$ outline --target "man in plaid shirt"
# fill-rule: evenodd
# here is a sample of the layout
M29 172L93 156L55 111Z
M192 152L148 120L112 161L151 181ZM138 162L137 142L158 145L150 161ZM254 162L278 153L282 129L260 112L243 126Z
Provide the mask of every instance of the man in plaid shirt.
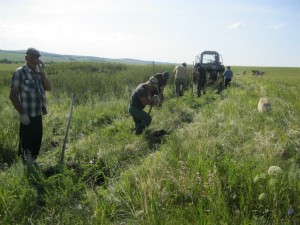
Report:
M11 89L9 97L14 107L20 115L20 119L21 121L19 131L19 153L24 161L29 154L30 154L34 161L39 153L41 145L43 133L42 116L43 115L47 114L46 105L45 91L51 91L51 84L44 71L45 67L44 63L38 58L41 56L39 51L34 48L29 48L26 52L25 58L26 62L23 66L18 68L13 74L11 85Z

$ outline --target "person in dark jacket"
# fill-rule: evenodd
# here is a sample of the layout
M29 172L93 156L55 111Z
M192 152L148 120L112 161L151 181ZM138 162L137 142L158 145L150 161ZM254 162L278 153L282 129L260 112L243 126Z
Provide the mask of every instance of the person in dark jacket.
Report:
M197 92L197 96L200 97L201 95L201 91L202 91L204 95L206 92L206 84L207 80L206 75L207 77L206 72L205 68L200 64L197 64L196 66L198 74Z
M161 73L157 73L151 77L155 77L158 81L158 88L156 93L159 97L160 101L159 106L162 106L162 103L164 99L164 94L163 94L165 86L166 86L169 76L169 73L165 71L166 72Z
M227 68L223 74L224 80L224 86L225 90L229 85L230 87L231 80L232 82L233 72L231 70L230 66L227 66Z

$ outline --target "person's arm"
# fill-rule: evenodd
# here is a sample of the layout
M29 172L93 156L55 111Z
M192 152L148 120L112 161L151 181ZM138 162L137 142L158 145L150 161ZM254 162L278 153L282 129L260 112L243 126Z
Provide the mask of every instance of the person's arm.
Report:
M11 88L10 95L9 97L13 105L16 110L20 115L25 113L23 109L22 105L19 99L20 92L19 91L17 88Z
M48 91L51 91L51 85L50 81L47 76L46 76L44 72L39 73L41 74L41 79L44 89Z
M151 98L148 96L144 97L140 97L140 99L142 103L144 106L149 105L153 105L154 103L154 102L153 98Z
M164 84L163 86L161 86L159 94L162 94L164 90L165 86Z
M30 123L30 119L27 113L25 112L19 99L19 90L16 88L11 88L10 96L9 97L14 107L17 111L19 113L21 122L25 125L29 125Z
M44 89L47 91L51 91L51 84L45 73L45 63L43 61L39 60L38 67L38 69L40 73L41 77L40 76Z
M175 77L176 72L177 68L176 66L175 69L173 71L173 76Z

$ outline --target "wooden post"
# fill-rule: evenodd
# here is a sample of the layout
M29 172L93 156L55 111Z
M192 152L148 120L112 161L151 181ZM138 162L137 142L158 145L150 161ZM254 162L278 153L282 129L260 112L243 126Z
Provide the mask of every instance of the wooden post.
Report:
M72 118L73 107L74 101L74 94L72 94L71 97L71 102L70 111L67 127L65 136L63 145L62 150L60 164L62 166L64 162L64 158L66 145L69 132L71 120Z
M192 64L193 65L192 68L191 78L192 84L192 97L193 95L193 91L194 83L193 79L194 65L194 60Z
M153 74L155 74L155 72L154 61L153 62Z

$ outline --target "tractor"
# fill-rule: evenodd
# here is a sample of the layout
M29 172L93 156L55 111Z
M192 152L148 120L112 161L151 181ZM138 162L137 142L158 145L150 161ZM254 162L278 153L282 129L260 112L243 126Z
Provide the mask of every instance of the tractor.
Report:
M223 81L223 74L225 70L223 63L222 57L218 52L214 51L203 51L203 52L195 57L195 65L193 69L195 71L193 72L196 76L197 72L197 67L201 65L206 71L207 78L207 84L218 84Z

